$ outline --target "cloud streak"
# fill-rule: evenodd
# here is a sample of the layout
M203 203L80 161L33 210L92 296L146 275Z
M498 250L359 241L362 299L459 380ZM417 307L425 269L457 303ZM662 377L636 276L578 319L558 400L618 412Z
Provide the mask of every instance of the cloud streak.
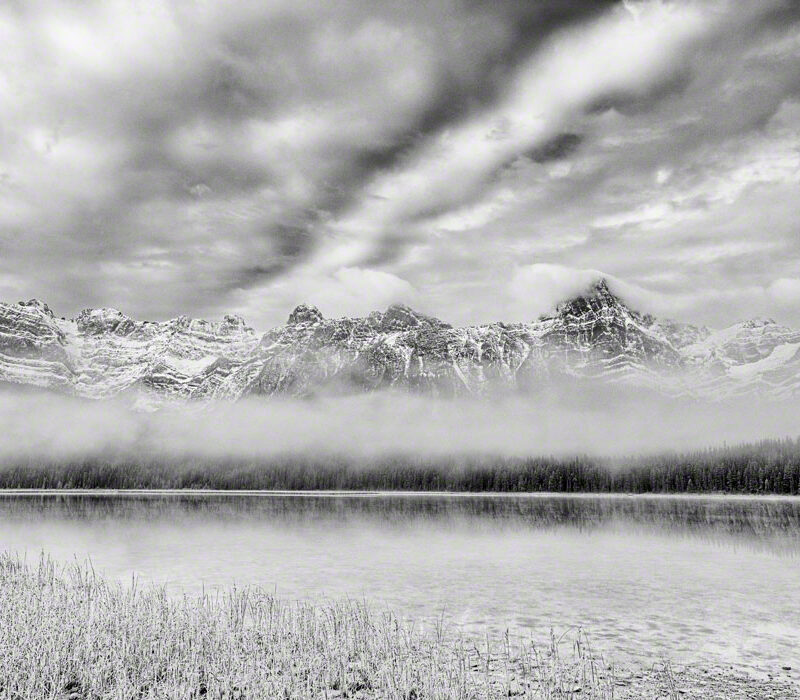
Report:
M713 23L693 5L647 4L635 19L620 10L599 18L587 26L559 32L516 71L497 104L462 123L447 128L429 139L396 171L383 175L367 187L367 197L348 218L336 221L335 230L352 233L354 240L348 243L337 242L336 247L320 256L324 265L351 263L365 255L363 241L379 237L390 229L429 215L452 210L475 198L486 185L487 179L503 166L535 147L564 140L558 133L560 126L593 104L616 95L645 95L673 77L690 47L713 29Z

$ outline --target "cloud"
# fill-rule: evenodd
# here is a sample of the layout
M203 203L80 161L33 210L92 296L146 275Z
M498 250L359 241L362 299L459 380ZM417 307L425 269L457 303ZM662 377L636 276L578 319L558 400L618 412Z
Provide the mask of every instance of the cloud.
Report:
M538 263L517 268L506 285L507 305L514 315L512 320L526 321L551 312L562 302L584 293L600 279L607 281L610 290L633 310L682 321L691 310L723 310L728 318L739 321L754 317L772 317L777 306L792 306L800 302L800 278L779 278L765 285L751 285L744 287L686 289L665 293L592 269L572 268L558 264ZM740 312L742 308L747 308L752 312L746 316Z
M584 292L592 285L604 277L602 273L596 270L575 269L553 264L540 263L518 268L514 273L508 284L508 292L519 305L527 307L531 318L551 311L561 302Z
M141 318L220 314L243 309L259 328L283 321L295 303L329 299L330 313L359 314L395 299L416 300L438 317L468 323L525 314L505 289L516 269L543 262L579 270L602 270L661 296L690 319L720 325L758 312L800 324L800 309L764 291L778 278L794 279L800 260L796 230L800 79L800 6L780 0L746 3L724 0L617 2L544 0L540 2L432 0L410 3L370 0L219 3L16 0L0 4L0 286L3 299L41 297L68 316L86 306L113 305Z
M69 4L41 1L0 6L0 91L5 98L0 103L0 235L16 238L16 246L3 245L4 267L24 272L26 290L67 306L114 303L158 316L199 307L224 309L225 297L238 288L284 274L310 254L319 238L318 224L355 196L363 179L390 164L446 104L452 108L485 98L493 69L523 38L516 35L515 23L542 11L474 8L460 10L449 0L433 0L405 10L389 2L346 2L336 8L318 3L207 3L202 6L155 0L144 6L117 1ZM151 278L140 265L153 247L164 251L172 266L167 288L150 295L146 290L163 282L163 270Z
M339 264L364 257L372 240L424 216L443 213L462 206L479 195L496 169L530 151L536 160L549 160L535 154L546 153L548 144L561 144L554 154L565 154L575 145L573 137L567 140L558 132L562 124L605 96L620 94L645 94L678 71L690 47L713 29L713 16L704 15L695 4L682 5L647 3L636 20L623 10L610 13L584 26L559 32L514 73L498 103L474 116L431 136L393 172L381 175L367 187L368 195L348 215L335 221L333 228L338 235L333 246L325 247L323 264Z
M384 271L353 267L342 267L329 274L307 276L301 279L294 277L290 285L272 284L266 292L256 295L256 303L247 301L235 307L236 312L248 319L260 319L264 317L265 300L269 299L270 306L276 316L281 313L287 316L290 310L300 303L315 304L326 317L365 316L375 310L381 310L394 303L416 304L423 301L410 283L398 276ZM284 317L279 322L286 322Z
M516 308L523 309L528 320L543 314L551 313L559 304L583 293L600 280L605 280L611 292L618 296L634 310L653 313L671 315L679 305L678 301L607 274L598 270L571 268L562 265L545 263L538 263L516 268L507 286L507 291Z
M800 279L796 278L781 278L776 280L769 286L768 291L771 297L778 303L787 305L800 303Z
M112 400L100 404L59 396L0 394L0 460L14 469L16 459L29 464L100 458L119 463L149 459L168 466L171 459L244 460L281 458L286 456L322 458L347 456L354 464L380 456L505 455L526 457L553 454L586 454L619 455L705 447L715 444L744 442L797 434L800 420L796 402L754 404L752 399L704 404L653 397L625 391L572 393L570 397L511 398L492 402L415 397L388 392L335 399L269 401L259 397L197 411L167 407L156 413L134 413Z

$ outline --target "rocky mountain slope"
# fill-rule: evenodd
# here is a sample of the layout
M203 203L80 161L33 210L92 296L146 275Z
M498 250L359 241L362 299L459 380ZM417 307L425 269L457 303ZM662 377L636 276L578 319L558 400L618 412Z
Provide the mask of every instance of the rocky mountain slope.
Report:
M766 320L748 321L720 331L657 319L630 309L611 292L605 281L600 281L583 294L560 305L552 315L524 325L497 323L460 329L399 304L364 318L325 319L315 307L300 305L290 315L286 325L258 334L237 316L225 316L219 323L181 317L163 322L137 321L114 309L89 309L70 320L58 319L46 304L36 300L0 305L0 382L44 387L91 399L124 396L143 408L171 399L233 399L255 395L311 396L397 388L441 396L488 395L498 392L538 392L555 386L579 389L583 383L621 385L652 390L666 395L716 399L750 394L780 399L800 395L800 332Z

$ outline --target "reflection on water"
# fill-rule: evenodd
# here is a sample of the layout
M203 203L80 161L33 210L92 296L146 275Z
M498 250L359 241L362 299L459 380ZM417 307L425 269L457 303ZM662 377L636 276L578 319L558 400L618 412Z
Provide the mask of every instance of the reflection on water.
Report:
M361 596L419 619L432 619L442 612L469 631L487 626L498 632L509 626L544 642L551 627L583 626L598 649L613 656L655 660L664 654L678 660L723 660L770 669L782 665L800 666L800 499L625 497L380 495L304 495L0 496L0 548L34 556L42 550L61 560L91 558L96 569L125 581L134 573L144 580L167 584L172 591L194 591L235 584L258 584L288 597Z

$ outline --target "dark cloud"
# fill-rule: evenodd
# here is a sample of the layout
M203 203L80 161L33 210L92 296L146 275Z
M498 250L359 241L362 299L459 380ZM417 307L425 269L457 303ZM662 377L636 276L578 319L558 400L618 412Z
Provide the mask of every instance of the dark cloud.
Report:
M524 155L537 163L544 163L549 161L562 159L572 154L578 147L583 139L580 135L572 133L562 133L541 145L535 147L531 149Z

